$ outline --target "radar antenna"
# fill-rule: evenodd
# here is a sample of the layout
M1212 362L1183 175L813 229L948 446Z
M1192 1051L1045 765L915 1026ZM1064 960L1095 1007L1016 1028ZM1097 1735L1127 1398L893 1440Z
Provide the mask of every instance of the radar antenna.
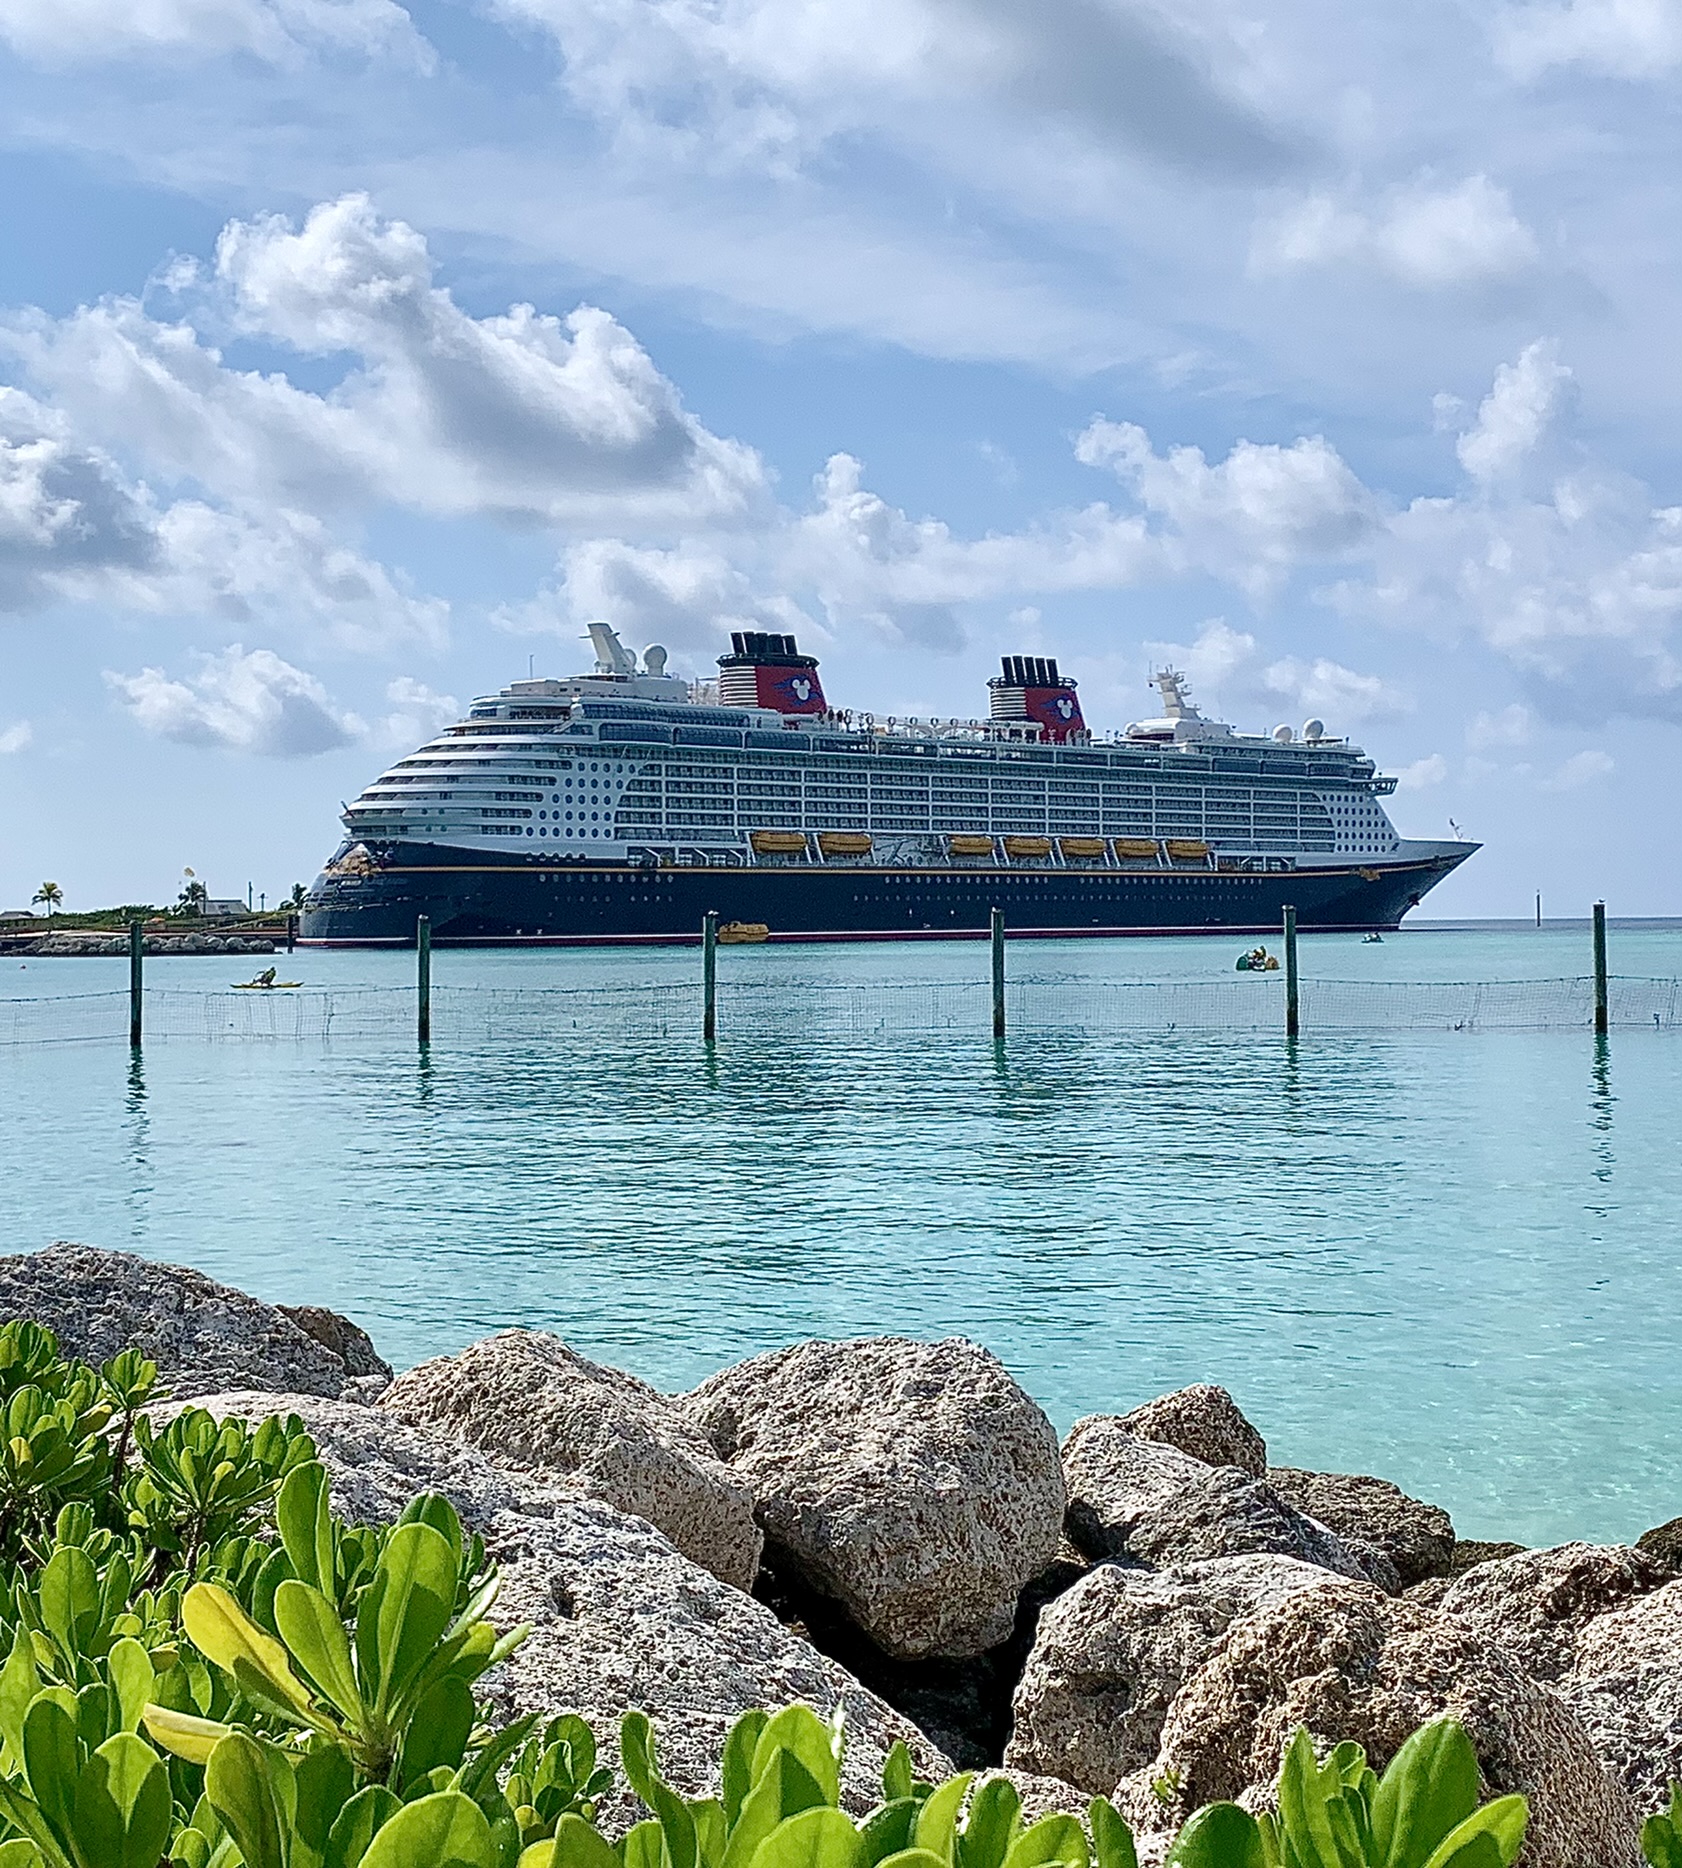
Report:
M587 624L587 635L595 651L598 674L628 676L636 673L636 659L621 643L615 630L607 623L598 621Z
M1153 678L1162 698L1164 717L1172 720L1201 718L1199 711L1190 699L1188 685L1184 676L1171 666L1165 666L1156 672Z

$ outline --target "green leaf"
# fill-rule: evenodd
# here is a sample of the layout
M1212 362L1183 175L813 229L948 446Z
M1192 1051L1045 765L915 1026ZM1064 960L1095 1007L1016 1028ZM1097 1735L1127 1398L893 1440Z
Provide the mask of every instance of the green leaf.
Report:
M769 1719L764 1710L754 1709L743 1714L732 1727L724 1747L721 1769L721 1791L728 1824L734 1827L744 1801L753 1785L753 1762L758 1739Z
M556 1826L548 1868L620 1868L618 1856L594 1827L576 1814L568 1813L562 1816Z
M75 1851L84 1868L156 1868L170 1836L173 1814L167 1769L142 1739L125 1731L102 1742L83 1768L76 1783L72 1822Z
M767 1720L755 1745L753 1776L757 1781L776 1750L785 1749L794 1755L822 1790L824 1802L833 1806L838 1803L840 1769L833 1730L808 1706L796 1703L781 1710Z
M1138 1868L1137 1854L1132 1830L1107 1798L1096 1797L1088 1805L1088 1820L1092 1838L1095 1868Z
M645 1820L634 1825L623 1838L619 1846L624 1868L661 1868L664 1861L664 1838L660 1824L652 1820Z
M363 1868L466 1868L496 1868L489 1823L477 1805L457 1791L443 1791L404 1805L378 1830L359 1867ZM448 1553L439 1533L428 1531Z
M1072 1864L1072 1868L1087 1868L1088 1854L1084 1833L1077 1818L1069 1815L1053 1814L1040 1819L1017 1837L1005 1858L1005 1868L1039 1868L1039 1864L1054 1863Z
M1184 1825L1165 1859L1164 1868L1268 1868L1261 1829L1255 1818L1236 1804L1225 1802L1205 1805Z
M1328 1807L1330 1796L1306 1728L1299 1726L1288 1748L1278 1781L1279 1821L1289 1844L1306 1868L1347 1868Z
M925 1849L914 1847L886 1857L877 1868L943 1868L942 1858Z
M274 1517L295 1578L331 1596L335 1591L335 1566L327 1473L320 1461L308 1461L294 1468L282 1483L276 1501Z
M377 1566L376 1583L364 1597L357 1624L361 1639L361 1618L373 1599L376 1665L373 1702L374 1710L388 1715L433 1653L452 1620L458 1577L457 1560L446 1537L426 1523L400 1523L389 1537Z
M722 1804L716 1798L690 1799L688 1805L695 1827L698 1860L702 1868L720 1868L728 1836L728 1824Z
M219 1742L230 1734L232 1728L224 1723L180 1712L153 1704L144 1709L143 1720L148 1736L166 1750L190 1763L205 1765Z
M333 1826L356 1789L354 1766L347 1751L329 1743L297 1759L293 1768L297 1799L292 1821L298 1839L319 1856L324 1855Z
M747 1868L757 1847L783 1821L807 1808L826 1806L823 1790L793 1753L780 1747L774 1751L743 1804L726 1846L722 1868Z
M758 1847L751 1858L750 1868L862 1868L863 1846L857 1829L846 1813L827 1805L810 1808L782 1822Z
M0 1732L15 1763L21 1768L23 1723L27 1708L40 1688L40 1679L28 1630L20 1624L15 1633L10 1653L4 1667L0 1669Z
M1650 1816L1646 1819L1641 1832L1641 1846L1644 1857L1655 1868L1682 1868L1682 1829L1674 1819L1679 1788L1673 1785L1671 1811Z
M281 1819L263 1752L255 1741L237 1730L217 1744L205 1768L205 1795L235 1841L248 1868L287 1868Z
M156 1678L151 1656L141 1642L124 1636L113 1645L107 1658L107 1672L116 1698L121 1730L132 1733L137 1731L142 1717L151 1697Z
M1528 1803L1523 1796L1509 1795L1482 1806L1447 1835L1429 1858L1425 1868L1510 1868L1522 1848L1528 1816Z
M963 1773L950 1779L934 1790L921 1809L914 1830L914 1847L930 1851L950 1868L955 1859L958 1816L975 1773Z
M1479 1806L1480 1774L1477 1757L1463 1726L1452 1718L1441 1718L1420 1727L1401 1746L1380 1779L1372 1805L1372 1852L1377 1868L1422 1868L1443 1839Z
M76 1547L62 1547L56 1550L40 1573L36 1586L41 1622L67 1660L80 1654L83 1630L97 1616L99 1603L98 1575L94 1563L85 1551Z
M908 1795L880 1805L859 1826L866 1864L874 1864L910 1848L919 1805L915 1798Z
M980 1785L972 1798L963 1829L958 1839L958 1858L962 1868L1001 1868L1020 1828L1021 1799L1010 1779L1002 1776L989 1778ZM1083 1842L1081 1854L1084 1863L1085 1851Z
M405 1787L415 1784L429 1771L443 1765L455 1771L463 1762L476 1718L476 1708L469 1686L457 1676L447 1675L430 1687L417 1703L405 1729L400 1754L399 1781Z
M0 1868L41 1868L42 1858L39 1851L28 1838L16 1838L0 1845Z
M81 1769L81 1752L74 1715L58 1693L49 1690L38 1695L25 1716L22 1739L23 1761L30 1790L49 1828L67 1847L73 1832L73 1807L76 1781Z
M346 1802L330 1829L323 1857L323 1868L358 1868L378 1831L402 1806L396 1795L382 1785L366 1787Z
M215 1584L197 1583L188 1591L182 1606L182 1624L195 1645L241 1686L301 1722L315 1723L308 1693L292 1672L284 1646L253 1623L228 1592Z
M659 1779L654 1758L652 1728L646 1715L637 1709L625 1713L621 1729L621 1760L632 1789L654 1811L663 1831L669 1868L696 1868L698 1848L694 1817L683 1800Z
M322 1694L359 1730L366 1724L367 1713L353 1667L349 1640L336 1607L319 1589L293 1578L280 1582L274 1597L275 1624L290 1654Z
M882 1775L884 1801L890 1803L912 1796L914 1773L910 1751L903 1740L896 1740L884 1760Z

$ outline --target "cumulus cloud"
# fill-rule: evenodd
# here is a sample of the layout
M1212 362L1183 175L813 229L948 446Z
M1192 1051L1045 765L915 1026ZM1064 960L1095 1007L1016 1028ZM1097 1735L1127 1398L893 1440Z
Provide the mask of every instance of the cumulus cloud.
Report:
M146 733L192 746L234 750L278 757L307 757L351 744L365 733L364 723L354 715L339 710L320 681L264 648L247 652L237 643L219 655L208 657L199 672L185 680L172 679L161 668L149 667L132 676L108 671L104 677Z
M1558 360L1557 345L1543 339L1530 344L1514 363L1498 366L1492 389L1480 405L1474 425L1460 436L1456 450L1461 465L1478 480L1486 482L1519 469L1535 452L1559 409L1572 372Z
M1465 735L1468 746L1478 749L1519 746L1528 743L1536 731L1536 717L1530 708L1522 703L1512 703L1495 712L1480 710L1467 725Z
M1567 759L1552 773L1541 781L1541 788L1550 791L1568 791L1580 789L1610 776L1616 766L1613 758L1602 750L1589 749L1576 753Z
M1433 753L1401 768L1396 774L1398 790L1406 792L1432 788L1442 783L1448 775L1447 760L1439 753Z
M1534 236L1515 213L1508 192L1481 173L1452 186L1420 181L1391 190L1377 205L1367 210L1329 194L1314 194L1259 231L1253 261L1263 271L1349 263L1369 266L1410 287L1433 290L1483 286L1519 275L1537 262L1540 252Z
M432 738L444 727L461 717L461 709L454 696L438 692L413 677L399 676L388 682L385 697L395 708L381 723L380 738L388 744L410 746Z
M4 729L0 729L0 756L13 755L26 749L33 742L33 729L29 720L21 720Z
M347 53L365 57L392 54L429 69L432 55L404 9L388 0L9 0L0 13L0 37L25 56L55 63L109 60L150 52L202 55L245 53L278 64L294 64L311 53Z
M1409 697L1379 676L1355 671L1327 658L1268 658L1254 634L1234 629L1222 619L1213 619L1191 643L1155 642L1144 645L1156 661L1167 661L1183 669L1196 692L1218 697L1226 712L1269 713L1282 700L1300 712L1325 718L1334 733L1368 719L1389 717L1409 710Z
M1086 465L1107 467L1134 491L1144 508L1167 527L1171 556L1231 579L1256 598L1266 597L1302 559L1334 559L1354 552L1372 535L1379 518L1378 502L1323 436L1302 437L1288 447L1239 441L1222 462L1211 464L1196 447L1173 447L1159 456L1142 427L1098 418L1080 435L1076 457Z
M765 495L765 470L751 449L708 433L629 332L607 313L584 305L560 319L521 305L500 316L473 319L436 283L424 238L402 222L382 220L364 195L316 206L298 228L278 216L231 223L222 233L198 322L350 363L334 389L302 389L284 374L234 369L191 319L159 322L134 299L114 298L59 318L16 318L2 338L37 385L82 425L176 476L246 501L274 500L321 516L386 501L431 514L487 516L523 524L651 527L726 521L747 514Z
M61 415L14 389L0 386L0 608L21 609L55 597L87 594L112 572L144 572L160 557L156 517L144 495L127 484L112 461L100 450L78 444Z
M1522 80L1533 80L1554 67L1576 66L1627 79L1646 79L1666 75L1682 62L1682 7L1677 0L1566 0L1566 4L1529 4L1504 8L1495 19L1496 54L1505 68Z

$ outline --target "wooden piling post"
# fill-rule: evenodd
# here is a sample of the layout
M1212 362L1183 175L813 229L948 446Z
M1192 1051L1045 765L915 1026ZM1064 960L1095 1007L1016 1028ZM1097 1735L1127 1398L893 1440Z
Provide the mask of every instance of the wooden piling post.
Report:
M1283 909L1283 927L1285 952L1286 1022L1286 1035L1290 1038L1298 1038L1300 1029L1298 956L1297 943L1297 911L1295 905L1285 905Z
M1004 916L1002 908L994 907L990 913L992 1012L993 1035L996 1040L1004 1038L1006 1030L1005 993L1005 941Z
M708 911L704 916L702 932L703 960L703 1041L710 1045L716 1041L716 953L719 918L717 911Z
M1594 1028L1597 1035L1604 1036L1609 1032L1609 1007L1605 907L1604 901L1596 901L1593 905L1594 1009Z
M298 916L294 913L288 913L286 920L286 951L289 955L294 952L298 926Z
M431 1040L431 937L430 916L422 915L417 918L416 940L417 962L417 1037L420 1045L429 1045Z
M144 936L142 923L131 920L129 927L129 992L130 1002L129 1041L131 1049L139 1049L142 1043L143 1007L143 968Z

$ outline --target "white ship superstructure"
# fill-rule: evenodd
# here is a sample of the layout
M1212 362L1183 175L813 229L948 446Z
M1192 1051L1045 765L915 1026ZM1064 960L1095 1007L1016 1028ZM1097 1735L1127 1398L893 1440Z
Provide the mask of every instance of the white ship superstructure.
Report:
M576 678L523 680L474 702L467 717L382 773L344 812L352 844L436 846L612 862L751 864L799 861L941 864L1007 859L1044 865L1301 867L1426 855L1467 845L1403 844L1380 801L1396 787L1354 743L1328 734L1320 721L1248 735L1202 716L1175 670L1157 674L1162 713L1102 739L1083 730L1072 684L1037 658L1007 658L989 720L879 720L826 707L811 658L799 656L790 637L739 635L722 683L735 705L720 705L715 684L688 683L666 672L666 652L651 647L639 665L608 626L591 625L596 669ZM756 677L775 704L751 704Z

